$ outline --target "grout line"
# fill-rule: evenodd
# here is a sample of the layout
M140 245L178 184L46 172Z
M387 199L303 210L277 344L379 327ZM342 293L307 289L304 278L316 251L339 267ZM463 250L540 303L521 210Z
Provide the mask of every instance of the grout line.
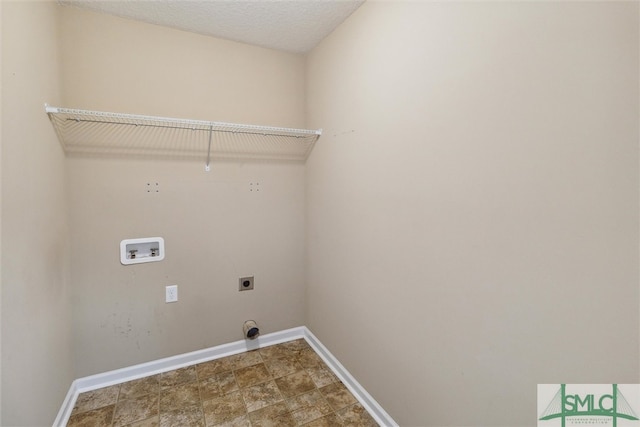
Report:
M203 425L207 426L206 425L206 420L204 408L204 401L202 397L202 393L200 384L201 380L199 376L197 368L194 366L196 381L198 385L198 390L199 404L202 415L202 419ZM160 419L160 411L158 411L158 415Z

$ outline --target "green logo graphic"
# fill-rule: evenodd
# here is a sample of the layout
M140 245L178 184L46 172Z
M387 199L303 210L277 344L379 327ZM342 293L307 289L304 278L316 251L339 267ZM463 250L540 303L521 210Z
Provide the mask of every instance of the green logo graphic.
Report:
M544 421L559 418L561 419L561 426L565 427L567 418L574 417L610 417L614 427L617 427L617 423L618 419L623 419L635 421L639 419L627 400L618 388L617 384L612 384L612 390L611 394L593 394L583 393L567 394L566 389L566 384L561 384L559 389L539 418L539 421Z

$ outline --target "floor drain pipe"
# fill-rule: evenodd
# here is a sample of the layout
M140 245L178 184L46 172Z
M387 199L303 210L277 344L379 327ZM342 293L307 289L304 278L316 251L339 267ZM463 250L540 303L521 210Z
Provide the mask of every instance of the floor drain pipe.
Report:
M254 339L258 337L259 333L259 329L256 322L253 320L248 320L244 322L243 329L244 334L245 338L253 340Z

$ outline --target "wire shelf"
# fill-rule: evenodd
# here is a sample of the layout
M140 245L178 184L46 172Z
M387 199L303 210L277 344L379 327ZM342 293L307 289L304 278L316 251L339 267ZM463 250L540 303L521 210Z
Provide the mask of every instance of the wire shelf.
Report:
M283 128L148 116L73 109L45 106L46 111L65 151L70 154L97 156L143 156L188 159L204 159L208 168L210 159L239 159L280 160L304 162L321 134L321 130L314 130Z

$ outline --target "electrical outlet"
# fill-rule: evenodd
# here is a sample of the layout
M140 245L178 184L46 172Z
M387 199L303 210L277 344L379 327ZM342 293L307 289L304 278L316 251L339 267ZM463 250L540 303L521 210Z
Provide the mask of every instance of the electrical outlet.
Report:
M166 287L165 301L166 303L177 302L178 300L178 290L177 285L170 285Z
M243 277L239 279L239 291L253 290L254 288L254 278L255 277L252 276L248 277Z

